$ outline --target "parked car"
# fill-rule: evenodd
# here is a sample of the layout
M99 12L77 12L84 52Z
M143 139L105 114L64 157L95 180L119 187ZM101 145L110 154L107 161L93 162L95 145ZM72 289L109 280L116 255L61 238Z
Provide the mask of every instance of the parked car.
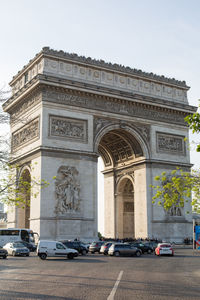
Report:
M7 250L1 247L0 248L0 257L3 257L1 258L6 259L8 254Z
M134 255L138 257L141 256L142 252L141 250L129 244L117 243L111 245L108 251L108 254L112 256L134 256Z
M20 243L21 243L26 247L28 248L30 252L32 252L36 251L37 247L37 246L31 243L24 241L20 241Z
M59 241L62 242L66 247L77 250L80 253L78 254L86 255L88 252L88 250L86 246L79 241L74 241L63 240Z
M135 247L140 249L142 252L142 253L146 253L150 254L153 253L153 248L146 244L144 244L140 242L135 242L130 244Z
M144 244L149 246L154 250L157 248L158 242L150 241L149 242L145 242Z
M28 248L24 246L21 242L10 242L3 246L3 248L7 250L8 254L8 255L17 256L29 256L30 252Z
M97 242L92 242L92 243L89 248L89 252L91 253L95 253L96 252L100 253L100 250L101 246L105 243L103 241L99 241Z
M40 240L38 244L37 251L37 255L43 260L44 260L48 257L65 257L69 259L73 259L73 258L78 256L78 251L74 249L68 248L62 243L57 241L41 240Z
M114 242L108 242L104 244L103 244L100 249L100 253L104 254L105 255L109 254L108 253L108 251L110 247L113 243Z
M157 256L164 255L169 255L173 256L174 255L174 251L171 244L169 243L159 243L156 249L155 250L155 255L159 255Z

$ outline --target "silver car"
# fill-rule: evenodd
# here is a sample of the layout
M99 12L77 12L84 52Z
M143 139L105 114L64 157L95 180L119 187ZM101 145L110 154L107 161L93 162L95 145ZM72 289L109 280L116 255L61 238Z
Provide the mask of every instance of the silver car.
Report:
M3 248L7 250L8 254L8 255L17 256L29 256L30 252L28 248L24 246L21 242L10 242L3 246Z
M112 256L137 256L137 257L141 256L142 252L141 250L128 244L118 243L111 245L108 251L108 254Z

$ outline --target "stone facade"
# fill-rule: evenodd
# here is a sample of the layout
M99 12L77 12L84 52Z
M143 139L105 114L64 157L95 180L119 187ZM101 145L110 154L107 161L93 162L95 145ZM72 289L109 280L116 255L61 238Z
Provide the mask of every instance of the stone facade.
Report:
M173 240L179 240L186 236L192 236L191 216L184 213L188 208L181 210L172 209L168 214L160 207L152 205L152 191L149 185L153 183L153 177L165 170L170 171L179 166L188 170L191 166L188 149L185 144L185 138L188 138L188 129L184 121L185 116L196 111L195 107L189 106L187 98L187 83L122 66L49 49L44 47L13 79L10 84L13 92L12 97L4 104L4 108L11 116L12 150L12 164L16 163L24 168L28 165L37 163L35 168L30 170L31 178L45 179L50 183L48 188L40 189L36 199L31 199L30 212L30 227L39 233L42 238L79 238L91 240L97 238L97 159L100 155L104 162L105 236L118 238L127 237L155 237ZM17 208L11 208L8 214L9 227L19 226L22 217Z

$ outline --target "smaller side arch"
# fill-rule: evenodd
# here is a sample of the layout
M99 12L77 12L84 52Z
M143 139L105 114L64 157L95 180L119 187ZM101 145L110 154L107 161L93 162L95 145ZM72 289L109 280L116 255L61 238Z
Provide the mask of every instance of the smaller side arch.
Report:
M17 227L22 228L30 228L30 211L31 191L31 170L30 165L23 165L19 170L17 176L17 185L18 195L15 196L20 196L21 201L17 209Z
M116 191L116 224L116 237L121 239L128 238L135 238L135 218L134 213L135 215L134 200L134 181L132 177L128 175L126 175L119 179L119 180L117 184Z

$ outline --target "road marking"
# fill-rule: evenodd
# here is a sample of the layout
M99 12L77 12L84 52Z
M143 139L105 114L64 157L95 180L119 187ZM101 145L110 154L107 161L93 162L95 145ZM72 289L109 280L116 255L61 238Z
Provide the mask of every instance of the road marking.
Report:
M123 271L120 271L120 272L113 288L108 298L106 299L109 300L113 300L119 284L123 274Z

